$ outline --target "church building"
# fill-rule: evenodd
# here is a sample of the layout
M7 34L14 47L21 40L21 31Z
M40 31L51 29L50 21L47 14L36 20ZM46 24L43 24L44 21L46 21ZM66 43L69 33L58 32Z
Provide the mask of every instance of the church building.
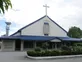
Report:
M62 45L67 45L67 46L71 45L72 42L78 42L82 41L81 39L73 38L68 37L67 35L67 31L64 29L54 21L48 16L47 15L47 7L49 6L45 5L47 6L43 6L46 7L46 15L31 23L20 29L16 32L9 36L4 36L0 37L0 50L3 51L21 51L35 49L33 48L40 47L41 48L43 44L44 42L45 44L45 42L49 44L48 49L56 49L61 48ZM8 24L10 24L9 22Z
M4 36L0 37L1 44L0 42L1 46L1 50L4 51L22 51L30 49L33 49L37 47L42 47L42 45L45 41L46 42L49 44L49 47L47 48L52 49L59 48L63 45L68 45L72 42L80 42L81 40L82 39L71 38L67 36L67 31L60 26L48 16L44 15L46 16L44 16L39 19L20 29L16 32L13 34L9 36Z

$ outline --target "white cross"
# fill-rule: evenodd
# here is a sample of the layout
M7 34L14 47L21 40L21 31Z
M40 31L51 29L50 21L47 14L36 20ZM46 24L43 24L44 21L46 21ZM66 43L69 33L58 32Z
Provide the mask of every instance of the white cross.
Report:
M47 4L43 5L44 8L45 6L45 12L47 17L47 8L49 8L49 5L48 7Z

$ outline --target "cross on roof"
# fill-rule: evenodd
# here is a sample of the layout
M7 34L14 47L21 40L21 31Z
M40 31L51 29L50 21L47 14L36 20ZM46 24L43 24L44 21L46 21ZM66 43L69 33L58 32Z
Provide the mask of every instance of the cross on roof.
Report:
M49 8L49 5L48 7L47 4L43 5L44 8L45 6L45 12L47 17L47 8Z

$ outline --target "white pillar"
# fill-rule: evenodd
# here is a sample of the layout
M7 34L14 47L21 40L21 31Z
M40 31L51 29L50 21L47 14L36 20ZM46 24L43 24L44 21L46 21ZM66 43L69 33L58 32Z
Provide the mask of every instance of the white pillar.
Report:
M15 40L13 40L13 51L15 51Z
M0 51L2 51L3 47L3 41L1 40L0 44L1 48Z
M21 51L23 51L23 42L25 41L21 41Z
M2 41L1 49L3 52L4 48L4 43L2 39Z

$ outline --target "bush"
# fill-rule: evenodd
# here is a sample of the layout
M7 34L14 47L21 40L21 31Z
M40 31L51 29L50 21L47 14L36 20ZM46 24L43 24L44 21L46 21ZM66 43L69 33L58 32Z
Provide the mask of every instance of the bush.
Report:
M62 50L71 51L71 48L67 46L62 46L61 48Z
M51 51L47 50L45 50L45 54L43 55L48 56L52 55L51 54Z
M48 49L49 44L46 42L42 44L42 48L46 50Z
M55 56L60 55L60 52L58 50L48 51L50 50L46 50L42 51L27 51L27 54L30 56Z
M55 56L60 55L60 51L58 50L52 50L51 52L51 56Z
M69 47L63 47L62 50L41 50L41 48L35 48L35 50L33 51L27 51L27 54L30 56L53 56L66 55L73 55L82 54L82 48L79 46L73 46L75 47L70 47L74 50L65 49Z
M27 51L27 55L32 56L36 56L36 52L34 51Z
M71 51L62 50L61 53L61 55L71 55Z
M80 46L74 46L73 48L73 52L74 51L78 54L82 54L82 47Z
M34 49L36 52L40 52L42 50L40 49L42 48L38 47Z
M74 43L73 46L81 46L82 48L82 43Z

